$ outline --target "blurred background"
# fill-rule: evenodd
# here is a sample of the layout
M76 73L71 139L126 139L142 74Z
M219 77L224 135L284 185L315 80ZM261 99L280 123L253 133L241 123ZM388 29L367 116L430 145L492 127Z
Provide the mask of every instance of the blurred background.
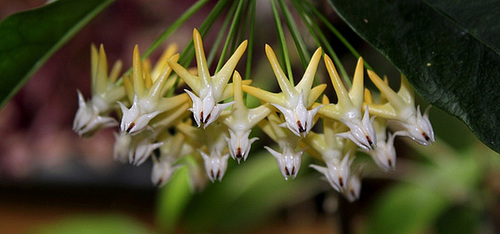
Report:
M208 184L202 189L191 189L187 170L180 170L168 185L160 190L150 183L151 161L139 167L112 161L112 149L114 142L113 129L107 129L88 139L81 139L71 129L74 115L77 109L77 88L86 97L90 97L90 44L104 44L109 63L122 59L125 68L130 67L133 47L137 43L143 51L178 17L196 1L152 0L121 0L113 3L86 26L48 61L0 112L0 226L5 233L44 232L71 232L75 230L123 233L160 232L214 232L273 233L277 232L300 233L419 232L444 233L498 233L500 216L500 169L499 155L480 144L463 123L434 107L429 114L439 140L432 146L427 148L397 137L395 143L398 156L397 169L387 174L375 169L369 171L363 180L360 200L352 203L340 196L307 165L314 162L309 156L304 162L296 180L284 181L273 159L262 146L272 144L270 139L261 134L247 162L238 165L231 159L228 171L221 183ZM269 4L265 1L258 1L258 28L254 54L255 86L273 88L274 76L263 54L265 43L276 44L276 32ZM377 52L355 35L334 13L325 2L321 9L371 66L389 77L393 88L399 87L399 72ZM190 39L193 29L201 24L216 1L212 1L168 39L166 43L177 42L182 49ZM42 6L46 0L0 0L0 20L14 13ZM332 46L344 63L351 76L357 60L330 34ZM204 42L206 49L214 40L217 32L208 34ZM295 71L298 78L303 71L298 65ZM424 100L417 100L424 106L428 105ZM220 27L220 21L212 29Z

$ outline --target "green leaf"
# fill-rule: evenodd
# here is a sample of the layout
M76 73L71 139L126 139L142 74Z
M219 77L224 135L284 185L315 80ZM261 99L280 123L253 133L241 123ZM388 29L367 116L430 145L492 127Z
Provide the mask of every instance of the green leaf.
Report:
M366 232L370 233L423 233L445 209L449 205L450 201L440 194L436 193L432 190L410 184L403 184L394 187L386 191L379 200L372 211Z
M467 124L480 140L494 150L500 152L500 74L498 67L500 63L500 7L497 1L488 0L470 1L463 0L459 1L443 0L432 1L402 0L398 1L376 0L369 1L361 0L329 0L337 12L358 34L390 60L408 79L418 93L432 104L457 117Z
M60 0L36 9L22 12L12 15L4 19L0 24L0 67L0 108L4 106L7 102L28 80L46 61L49 57L85 25L108 5L114 0Z
M85 214L83 215L77 215L63 219L55 223L44 225L35 229L29 233L52 234L62 234L66 233L79 234L92 234L96 233L119 234L131 234L152 233L152 231L148 229L146 225L132 218L119 214Z

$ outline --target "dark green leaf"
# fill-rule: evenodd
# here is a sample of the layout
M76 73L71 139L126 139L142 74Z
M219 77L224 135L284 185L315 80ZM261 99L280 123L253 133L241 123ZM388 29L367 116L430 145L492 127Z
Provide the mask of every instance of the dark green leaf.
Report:
M19 13L10 16L4 19L0 24L0 109L44 63L49 57L95 16L114 0L60 0L40 8Z
M480 140L494 150L500 153L500 73L498 69L500 62L500 3L491 0L469 1L463 0L459 1L443 0L433 1L401 0L397 1L379 0L330 0L336 11L359 35L383 54L406 76L417 92L432 104L459 118L467 124Z

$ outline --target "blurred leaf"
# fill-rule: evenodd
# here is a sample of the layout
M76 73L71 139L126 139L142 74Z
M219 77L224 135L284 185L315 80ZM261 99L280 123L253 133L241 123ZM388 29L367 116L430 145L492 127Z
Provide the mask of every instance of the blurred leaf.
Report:
M436 193L432 190L410 184L406 184L393 187L385 192L372 210L368 226L366 231L369 233L423 233L429 225L433 224L433 222L444 209L448 206L450 202L447 198L440 194Z
M241 229L254 228L264 224L274 214L281 208L289 204L294 201L309 197L318 192L320 181L314 176L307 176L303 173L308 169L305 167L301 169L296 179L287 182L280 173L273 157L263 151L252 155L251 157L240 165L235 165L234 160L231 161L235 170L228 171L221 183L216 183L211 185L202 193L195 196L187 211L188 225L191 230L203 231L212 230L216 232L223 230L234 232L235 228Z
M168 183L161 189L157 209L156 222L161 230L166 233L173 233L187 205L192 197L194 192L190 182L189 169L186 165L177 170Z
M45 6L32 10L22 12L9 16L0 22L0 65L0 108L4 106L9 99L18 91L39 68L45 63L48 58L102 10L114 0L59 0Z
M122 215L114 214L104 215L98 214L100 215L83 215L71 217L55 223L44 226L34 231L34 233L46 234L65 234L69 233L74 234L93 234L98 233L115 234L129 234L152 233L145 225L134 219Z
M475 209L471 209L471 207L453 207L445 212L437 221L436 225L437 233L452 233L457 234L480 233L480 229L478 228L480 223L480 212Z
M465 0L455 1L448 0L428 1L413 0L401 1L375 0L371 1L359 0L329 0L337 12L358 34L390 60L408 79L418 93L431 103L456 116L466 123L481 141L496 151L500 153L500 104L500 74L497 69L500 62L500 7L499 1L488 0L469 1Z

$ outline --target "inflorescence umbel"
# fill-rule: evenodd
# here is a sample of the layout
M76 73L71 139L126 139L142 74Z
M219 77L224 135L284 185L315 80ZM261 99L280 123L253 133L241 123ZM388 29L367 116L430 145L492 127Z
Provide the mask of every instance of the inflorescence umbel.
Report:
M303 155L311 155L324 165L310 165L314 169L323 174L331 186L352 201L359 198L363 168L367 161L354 161L358 149L370 155L376 165L384 171L393 170L396 164L396 154L393 144L395 136L406 136L423 145L428 145L435 141L433 130L428 117L428 108L422 116L419 106L415 107L413 90L403 76L399 92L392 91L388 83L368 69L368 76L382 94L375 100L368 89L364 88L364 72L363 59L359 58L350 88L344 85L331 59L319 47L313 54L299 83L294 86L282 69L272 48L266 44L265 51L281 91L274 93L252 86L250 80L244 80L235 68L247 47L247 41L243 41L224 65L214 74L210 73L200 33L195 29L193 35L197 69L188 69L178 63L179 56L176 46L169 46L153 67L148 60L141 61L138 46L134 48L132 70L119 78L121 63L117 62L108 75L107 59L103 48L91 47L92 97L86 101L78 91L79 108L75 117L73 128L79 136L90 137L102 128L119 126L114 147L114 159L121 162L139 166L151 157L153 164L151 180L157 187L166 184L175 171L182 165L182 159L188 156L198 159L199 166L203 165L208 179L212 181L221 181L226 171L229 156L240 163L249 157L252 144L259 139L251 136L251 130L257 127L277 143L276 147L265 147L276 160L280 172L286 180L295 178L299 172ZM339 102L333 103L323 94L327 84L313 85L321 61L323 61ZM260 107L247 108L243 92L258 98L261 102ZM400 123L401 130L394 133L388 133L387 124L388 120ZM320 121L322 130L313 130L313 126ZM110 117L114 111L120 120Z

